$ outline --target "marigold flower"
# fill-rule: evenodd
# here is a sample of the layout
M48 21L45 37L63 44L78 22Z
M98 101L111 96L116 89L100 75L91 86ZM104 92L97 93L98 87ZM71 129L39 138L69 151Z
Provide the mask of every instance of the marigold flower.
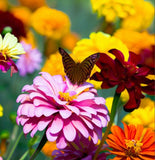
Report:
M68 78L63 82L62 76L58 75L52 76L46 72L42 72L41 76L37 76L33 81L33 85L25 85L21 91L26 92L18 96L17 101L21 103L18 109L17 114L17 125L22 124L24 134L31 132L31 138L38 130L41 131L46 128L46 136L48 140L52 142L56 140L57 147L62 149L66 147L68 142L74 141L76 137L80 135L86 138L90 136L93 141L93 143L97 143L99 137L102 133L102 127L105 127L107 124L109 119L108 112L106 107L104 98L100 97L94 97L97 93L92 84L86 82L82 85L78 86L76 85L72 85Z
M21 55L19 60L18 60L16 64L19 70L19 74L22 76L24 76L29 73L33 73L35 70L39 70L41 67L42 57L41 59L42 55L38 49L36 48L33 49L31 45L26 43L23 40L21 43L25 51L25 54Z
M0 106L0 117L4 116L3 115L3 108L1 104Z
M4 37L4 38L3 40L1 34L0 37L0 70L2 70L2 72L7 72L10 68L11 66L11 74L17 72L18 70L15 64L12 59L18 59L19 57L18 55L24 54L25 52L21 44L19 43L17 43L17 38L13 35L9 33L7 33Z
M151 49L151 46L154 45L155 39L155 35L151 34L149 34L149 33L145 31L146 32L139 32L127 29L118 29L114 34L114 36L118 38L127 46L129 50L137 54L139 54L142 49ZM134 42L133 40L134 38Z
M99 16L105 16L105 18L107 22L111 22L115 21L117 17L121 18L125 18L129 16L129 15L133 15L135 12L134 5L134 1L132 0L125 0L127 1L121 0L105 0L107 1L101 0L91 0L92 7L95 12L97 11Z
M0 11L0 23L1 21L0 26L0 33L3 33L1 32L5 29L4 28L9 26L10 28L11 26L12 32L10 33L14 34L19 40L21 37L26 37L26 32L25 27L22 21L14 16L13 14L7 11L6 12L2 11Z
M46 5L46 0L32 0L34 1L30 0L25 0L27 1L23 0L17 0L21 3L20 4L29 8L32 10L34 10L38 8Z
M78 159L83 160L92 160L95 153L95 150L96 152L98 146L94 144L92 140L90 140L87 138L81 137L77 137L74 142L70 143L69 144L66 148L59 150L57 150L53 151L52 155L54 156L54 160L69 160L73 159L78 160ZM107 153L102 152L104 153L99 154L97 158L97 160L106 160ZM105 149L105 145L104 147L101 149Z
M154 7L150 2L143 0L138 0L134 1L135 14L129 16L122 21L122 28L125 28L133 30L142 31L146 29L150 26L153 21L154 15Z
M154 159L155 153L155 135L152 129L148 128L144 134L143 126L141 125L137 125L137 127L134 125L129 125L129 126L124 123L124 130L122 129L118 126L112 126L111 130L112 134L109 134L108 138L106 141L111 149L113 150L108 150L113 154L117 156L113 160L120 159L134 160L133 159L139 160L143 159L146 160L150 160Z
M32 26L39 34L56 39L59 39L67 33L69 32L70 28L70 20L68 16L64 12L54 9L45 6L38 9L32 14L31 19L31 24Z
M129 124L136 124L134 125L140 124L144 126L146 128L152 128L154 131L155 127L155 119L154 115L155 111L154 106L155 106L155 102L149 98L145 98L141 100L141 103L139 108L134 110L134 111L126 115L123 119L123 121Z
M96 64L102 70L99 72L97 72L90 78L98 81L102 81L101 89L102 88L110 88L115 86L118 85L116 91L118 93L120 93L126 89L128 89L127 90L129 94L129 100L124 106L125 111L132 111L137 108L139 107L140 102L141 98L145 98L142 92L153 95L155 94L155 86L153 85L155 82L154 80L151 80L146 77L149 73L151 69L147 67L142 65L143 66L138 66L139 62L139 56L138 56L132 52L130 52L130 56L128 61L126 62L123 55L119 50L113 49L109 51L110 52L116 57L114 60L107 55L103 53L100 54L100 58Z
M106 34L102 32L98 32L96 33L94 32L90 34L89 39L83 39L78 42L77 43L76 47L74 48L72 53L71 55L78 58L77 61L81 62L82 61L87 57L93 54L98 52L103 53L105 53L110 56L114 58L115 57L108 52L109 50L114 48L118 49L124 53L125 59L126 60L127 60L129 55L128 50L128 48L117 38L108 34ZM96 88L100 88L101 83L100 82L96 82L91 80L90 82L94 84ZM95 66L92 71L92 74L99 70L99 68ZM76 60L75 58L73 59Z
M52 54L51 54L49 58L46 60L44 65L41 70L43 72L47 72L51 74L52 75L56 75L58 74L63 76L64 78L65 74L63 67L62 58L62 57L59 52L57 52Z

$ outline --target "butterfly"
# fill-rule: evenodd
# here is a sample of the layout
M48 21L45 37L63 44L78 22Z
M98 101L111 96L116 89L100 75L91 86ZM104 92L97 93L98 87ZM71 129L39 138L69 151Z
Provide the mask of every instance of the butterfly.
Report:
M91 55L85 59L80 63L75 63L73 59L71 57L64 49L60 48L59 47L59 51L62 57L63 64L65 73L72 83L72 84L76 84L78 85L82 84L90 77L91 71L93 68L95 64L99 58L100 53L96 53Z

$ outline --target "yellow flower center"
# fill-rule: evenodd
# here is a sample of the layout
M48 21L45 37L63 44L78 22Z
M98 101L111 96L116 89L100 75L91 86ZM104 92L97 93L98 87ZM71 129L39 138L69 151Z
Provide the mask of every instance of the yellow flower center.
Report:
M62 101L68 101L68 102L72 101L72 100L77 98L77 95L72 95L72 96L68 93L59 92L60 98Z
M125 143L127 147L126 155L131 157L131 156L135 157L138 156L141 150L141 146L144 144L139 142L141 141L135 140L125 140Z

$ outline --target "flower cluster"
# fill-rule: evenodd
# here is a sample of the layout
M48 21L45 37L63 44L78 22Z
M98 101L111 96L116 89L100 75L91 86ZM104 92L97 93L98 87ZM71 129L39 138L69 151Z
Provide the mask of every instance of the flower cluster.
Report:
M0 92L0 160L7 159L28 159L81 160L152 160L155 156L155 117L154 113L155 97L155 36L152 23L154 16L154 8L152 4L153 0L102 0L74 1L28 0L0 0ZM98 13L98 19L94 13Z

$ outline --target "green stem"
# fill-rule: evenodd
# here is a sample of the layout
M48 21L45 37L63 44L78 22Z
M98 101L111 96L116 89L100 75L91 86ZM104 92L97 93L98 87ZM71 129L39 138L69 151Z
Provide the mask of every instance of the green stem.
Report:
M24 160L28 154L29 152L29 150L27 150L22 156L19 160Z
M47 141L46 134L46 132L45 132L37 148L33 154L30 158L30 160L34 160L38 154L41 150L43 146L44 146Z
M115 91L115 93L112 106L110 117L110 121L109 122L106 130L103 136L99 146L97 149L95 154L93 160L96 160L97 157L106 139L110 131L112 125L114 121L115 116L117 108L117 106L120 96L120 94L117 94Z
M23 134L23 131L22 131L15 142L15 143L7 159L8 160L10 160L19 142Z

